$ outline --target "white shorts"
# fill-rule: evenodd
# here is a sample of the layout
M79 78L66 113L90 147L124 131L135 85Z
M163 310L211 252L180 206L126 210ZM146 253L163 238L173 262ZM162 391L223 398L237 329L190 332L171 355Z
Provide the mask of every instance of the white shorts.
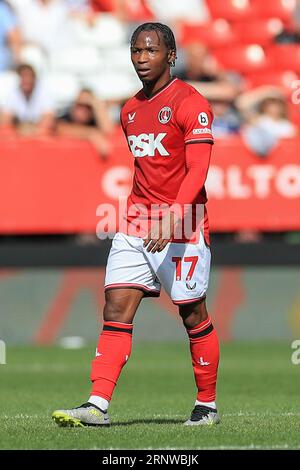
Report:
M106 267L105 290L116 288L136 288L142 290L145 296L159 296L162 285L174 304L181 304L190 303L205 297L208 286L211 256L209 247L205 243L204 239L201 233L198 244L184 243L168 243L162 252L150 253L143 246L144 242L142 238L131 236L118 232L114 236Z

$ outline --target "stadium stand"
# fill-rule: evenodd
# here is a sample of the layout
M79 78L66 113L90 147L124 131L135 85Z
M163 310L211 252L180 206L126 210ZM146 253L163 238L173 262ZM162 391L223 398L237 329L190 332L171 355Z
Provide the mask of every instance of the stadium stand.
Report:
M167 22L174 29L178 45L178 59L175 72L179 77L191 82L210 99L216 114L215 130L218 146L222 147L236 132L240 134L238 146L245 146L243 129L249 124L249 109L255 117L260 104L255 98L251 106L246 113L238 105L248 93L264 88L263 99L272 98L274 89L282 97L288 113L286 119L294 125L296 138L299 134L300 118L298 94L300 70L300 45L297 44L300 6L299 0L272 0L265 2L258 0L191 0L183 2L148 0L56 0L9 0L0 2L9 6L11 15L15 15L22 38L22 48L11 56L12 61L0 74L0 112L8 92L17 85L16 66L22 63L32 65L37 73L39 80L53 96L57 116L65 112L72 104L81 89L88 88L106 103L111 118L119 127L119 112L123 103L141 87L132 67L128 45L130 36L137 23L158 20ZM2 128L0 141L6 138ZM63 137L59 141L63 147ZM272 148L268 158L272 158Z
M267 1L255 0L251 0L251 5L255 8L257 16L263 19L267 19L270 18L275 17L280 19L287 24L290 24L295 9L297 4L297 0L277 0Z
M263 48L258 44L252 44L250 45L239 45L224 49L219 49L214 51L214 54L218 61L221 66L222 67L228 70L237 71L244 74L261 71L271 68L271 63Z
M215 18L223 18L229 21L235 21L255 19L257 16L257 9L256 5L249 0L207 0L207 4L212 17Z

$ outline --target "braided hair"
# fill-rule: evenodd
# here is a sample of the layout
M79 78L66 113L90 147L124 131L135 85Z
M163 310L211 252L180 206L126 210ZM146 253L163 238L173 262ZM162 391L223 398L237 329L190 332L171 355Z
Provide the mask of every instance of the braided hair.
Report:
M172 31L168 26L158 22L148 22L142 24L136 28L131 37L130 46L133 47L136 41L139 34L144 31L155 31L159 37L160 32L168 51L174 51L176 55L176 43L174 35ZM171 61L171 66L175 66L175 60Z

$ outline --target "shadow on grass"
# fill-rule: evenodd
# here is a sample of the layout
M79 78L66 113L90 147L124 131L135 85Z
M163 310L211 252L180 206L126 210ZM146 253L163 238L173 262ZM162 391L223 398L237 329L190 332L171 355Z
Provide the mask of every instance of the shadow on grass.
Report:
M159 425L164 424L181 424L185 421L184 420L178 419L134 419L136 420L126 421L117 421L110 424L110 427L122 426L126 426L138 424L155 424Z

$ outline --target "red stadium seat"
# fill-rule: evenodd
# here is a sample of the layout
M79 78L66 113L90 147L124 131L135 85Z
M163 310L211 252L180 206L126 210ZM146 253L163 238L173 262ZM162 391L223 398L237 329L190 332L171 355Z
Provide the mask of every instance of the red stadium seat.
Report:
M249 74L247 77L248 87L253 88L264 85L269 85L281 87L285 91L289 93L293 91L292 85L294 81L299 79L299 75L295 72L291 70L279 71L269 70L271 71L260 72L262 73Z
M300 72L300 45L296 44L288 44L280 45L282 44L271 47L267 52L268 59L272 62L272 67L276 70L292 70L296 72Z
M243 74L247 74L268 69L270 65L265 55L263 48L259 45L255 44L244 46L235 46L231 48L227 48L218 49L214 51L214 55L217 60L220 67L233 71L239 72Z
M235 21L248 20L257 17L256 13L256 9L252 6L250 0L206 0L207 5L210 11L212 18L223 18L229 21Z
M286 23L290 23L294 9L296 4L296 0L255 0L251 0L252 4L255 8L257 12L259 18L271 18L276 17L280 19Z
M288 112L289 118L299 129L300 127L300 111L299 102L297 102L293 103L293 100L288 100L287 105L288 103ZM299 92L297 96L297 97L299 101Z
M218 19L211 22L197 25L193 24L183 24L181 32L181 42L183 46L195 42L200 42L206 45L210 48L212 48L232 45L239 42L238 40L235 34L234 34L230 25L226 20L222 19Z
M251 44L256 43L264 46L272 43L275 36L281 32L284 26L282 21L277 18L271 18L266 20L264 19L259 19L248 21L240 22L233 25L233 31L238 38L240 44Z

